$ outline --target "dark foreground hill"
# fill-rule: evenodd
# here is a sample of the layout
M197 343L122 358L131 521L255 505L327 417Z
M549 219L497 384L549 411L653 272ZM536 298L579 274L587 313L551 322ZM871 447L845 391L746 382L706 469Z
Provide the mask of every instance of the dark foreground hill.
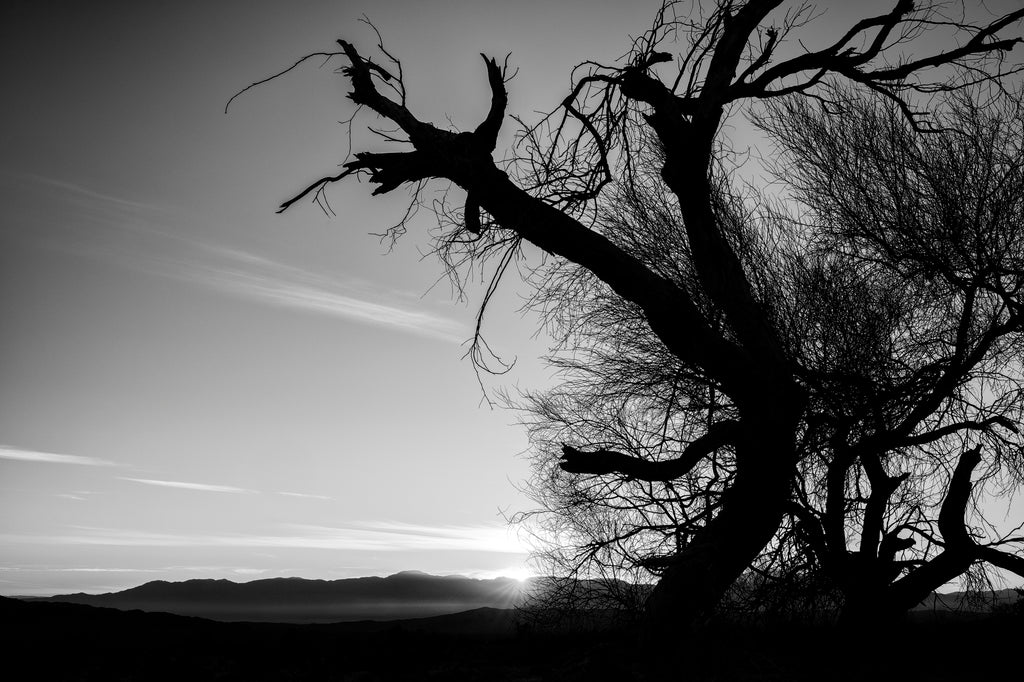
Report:
M510 609L519 604L524 596L524 584L509 578L483 580L457 576L435 576L415 571L408 571L385 577L369 577L335 580L315 580L299 578L272 578L239 583L222 579L199 579L180 582L154 581L124 591L95 595L77 593L35 599L121 609L171 613L223 621L252 621L306 623L324 623L366 620L391 620L429 617L481 608Z
M1001 614L872 629L858 634L825 627L716 625L659 643L629 630L549 634L518 626L516 612L487 609L423 620L319 625L217 622L196 618L55 603L29 602L0 598L0 620L5 626L3 678L62 681L125 680L311 681L483 680L499 682L547 682L763 680L791 681L935 680L1021 680L1020 644L1024 639L1024 623L1019 616Z

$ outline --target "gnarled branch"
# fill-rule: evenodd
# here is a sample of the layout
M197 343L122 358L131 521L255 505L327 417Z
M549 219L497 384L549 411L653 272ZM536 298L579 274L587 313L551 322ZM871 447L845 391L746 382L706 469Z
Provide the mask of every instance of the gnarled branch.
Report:
M691 471L704 457L718 449L735 441L740 428L739 421L725 420L712 425L704 435L691 442L676 459L661 461L652 461L605 449L587 452L579 450L571 445L563 444L563 454L559 463L561 469L570 473L602 475L619 474L631 479L650 482L667 482L677 479Z

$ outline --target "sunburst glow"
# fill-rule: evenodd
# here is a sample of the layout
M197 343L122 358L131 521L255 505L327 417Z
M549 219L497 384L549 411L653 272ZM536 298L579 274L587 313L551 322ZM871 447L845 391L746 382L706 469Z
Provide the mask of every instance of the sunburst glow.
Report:
M529 579L536 576L528 566L515 566L501 571L502 576L513 579L521 583L525 583Z

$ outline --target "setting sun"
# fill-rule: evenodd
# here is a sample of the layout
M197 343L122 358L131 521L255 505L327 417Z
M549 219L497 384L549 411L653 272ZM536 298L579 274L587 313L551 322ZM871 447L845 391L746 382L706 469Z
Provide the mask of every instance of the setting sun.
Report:
M521 583L525 582L529 579L535 576L534 572L528 567L524 566L518 566L506 569L501 572L502 576L513 579Z

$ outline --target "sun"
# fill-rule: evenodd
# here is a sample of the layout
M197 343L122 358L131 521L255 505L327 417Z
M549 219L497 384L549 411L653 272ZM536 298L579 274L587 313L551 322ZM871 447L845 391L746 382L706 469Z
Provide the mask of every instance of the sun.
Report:
M534 576L533 570L525 566L513 566L502 570L500 574L504 577L513 579L520 583L524 583Z

